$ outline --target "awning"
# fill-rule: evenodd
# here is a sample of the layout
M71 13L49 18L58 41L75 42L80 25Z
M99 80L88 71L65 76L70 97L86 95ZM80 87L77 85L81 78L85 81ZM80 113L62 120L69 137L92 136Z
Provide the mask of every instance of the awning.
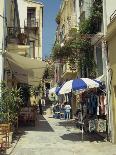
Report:
M5 55L6 58L8 62L9 66L13 73L13 74L19 82L24 83L26 83L30 85L38 86L43 76L44 72L46 68L46 64L45 62L33 59L18 55L19 54L10 53L6 52Z

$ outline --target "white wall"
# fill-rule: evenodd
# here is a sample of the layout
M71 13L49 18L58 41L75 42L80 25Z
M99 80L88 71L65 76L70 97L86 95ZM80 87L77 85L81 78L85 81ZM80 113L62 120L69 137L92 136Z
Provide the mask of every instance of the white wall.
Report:
M79 20L80 14L79 1L80 0L76 0L76 11L77 21L77 25L79 25L79 24L80 18Z
M18 4L19 17L20 21L20 27L23 28L24 28L24 22L26 18L27 20L27 7L35 7L36 9L36 18L39 24L39 38L41 38L37 47L35 47L35 58L36 56L39 60L40 56L42 59L42 23L43 25L42 20L43 22L42 17L42 9L40 9L40 7L41 5L27 1L29 2L24 1L26 0L17 0Z
M27 9L28 3L23 0L17 0L18 6L19 15L20 23L20 27L23 28L24 28L24 22L26 18L27 20Z
M4 48L4 27L3 29L4 25L4 20L1 16L4 16L4 0L0 0L0 15L1 15L0 18L0 84L3 79L3 58L1 52L3 52ZM0 97L1 95L1 90L0 91ZM1 86L0 88L1 89Z
M107 26L110 22L110 17L112 14L116 9L116 0L106 0L106 6L107 20Z

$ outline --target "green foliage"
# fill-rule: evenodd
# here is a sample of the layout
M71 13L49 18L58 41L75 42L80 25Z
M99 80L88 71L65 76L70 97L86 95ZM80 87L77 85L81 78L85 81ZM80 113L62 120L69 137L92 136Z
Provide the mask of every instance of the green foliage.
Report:
M46 79L44 80L54 78L54 65L49 65L46 69L44 73L43 79Z
M71 28L71 30L69 32L69 37L75 37L76 34L77 36L77 28Z
M91 32L91 27L90 18L85 20L80 23L79 30L80 34L90 34Z
M15 89L14 88L10 89L4 86L6 85L2 84L1 87L2 89L0 101L0 105L1 113L6 114L6 112L9 116L9 118L7 118L7 121L11 121L9 122L14 123L16 120L16 116L17 118L19 111L20 113L20 108L22 104L22 100L20 98L19 90ZM2 121L4 121L3 119Z
M90 77L94 77L95 76L96 68L94 57L91 53L93 53L93 50L91 44L91 37L87 37L90 35L90 36L95 34L99 31L100 31L102 19L103 10L102 7L102 0L95 0L91 9L90 16L89 18L81 22L79 26L79 30L78 32L76 28L72 28L69 32L69 35L68 40L65 41L63 47L60 46L60 44L55 44L53 48L53 56L54 60L59 59L63 60L64 59L68 60L71 63L69 64L73 64L76 62L78 62L78 67L81 71L84 68L88 69L88 72ZM59 14L58 17L59 19Z
M57 24L60 24L60 11L59 11L56 17L56 19L55 19Z
M60 59L62 54L61 51L61 45L57 43L55 43L52 50L52 54L53 60Z

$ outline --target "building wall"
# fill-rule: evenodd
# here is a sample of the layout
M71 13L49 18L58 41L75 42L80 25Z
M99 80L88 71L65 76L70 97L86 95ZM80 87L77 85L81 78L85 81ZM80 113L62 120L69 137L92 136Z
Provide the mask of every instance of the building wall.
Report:
M111 86L112 90L112 94L111 99L112 97L112 103L109 104L112 104L112 110L111 108L113 115L113 127L114 127L113 129L114 133L113 131L114 135L113 138L113 142L116 143L116 50L115 52L116 48L116 35L114 35L109 41L108 44L109 58L110 65L112 70L112 88ZM116 34L116 30L115 33Z
M3 79L3 58L1 52L3 52L4 48L3 46L4 40L4 27L3 29L4 25L4 21L2 17L0 17L0 84ZM4 1L2 0L0 0L0 15L3 16L4 16ZM1 93L0 94L1 97ZM1 89L1 86L0 88ZM1 90L0 91L1 92Z
M9 0L8 0L6 6L6 14L7 20L7 24L9 27L13 27L14 19L14 5L13 1ZM9 14L9 12L10 12L10 13Z
M116 9L116 1L114 0L106 0L106 6L107 20L107 26L110 22L110 17Z
M43 5L38 3L35 3L31 1L19 0L17 0L18 4L19 13L20 23L20 27L23 28L24 28L24 22L27 18L27 7L35 7L36 9L36 17L37 21L39 24L39 31L36 35L36 36L38 40L38 45L36 44L35 50L35 54L37 59L42 59L42 33L43 17Z
M80 21L81 21L88 18L90 14L90 10L92 2L92 0L79 0L80 6L79 4L80 10Z
M108 50L108 56L110 71L108 78L109 80L109 84L111 91L109 104L111 107L111 114L112 114L111 116L112 120L111 118L112 132L112 142L115 143L116 143L116 16L113 21L108 25L107 37L105 38L107 38ZM110 89L109 92L110 94Z
M76 7L76 3L77 4L75 0L75 7L74 5L74 1L72 0L64 0L61 6L60 11L60 23L59 28L60 26L60 32L64 31L62 32L64 32L64 36L68 34L69 30L72 28L77 27L77 18L78 20L77 11L76 9L79 7Z

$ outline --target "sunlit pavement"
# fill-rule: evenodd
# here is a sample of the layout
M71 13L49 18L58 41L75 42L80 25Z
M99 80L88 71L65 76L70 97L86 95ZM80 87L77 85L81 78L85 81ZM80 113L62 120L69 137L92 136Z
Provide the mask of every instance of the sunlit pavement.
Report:
M103 141L104 140L100 137L94 136L85 136L84 134L84 141L82 141L81 131L75 127L73 121L68 121L51 118L47 115L44 116L40 116L38 125L37 123L35 127L28 127L21 129L20 128L21 136L18 142L14 148L15 149L10 149L11 155L96 155L104 155L116 155L116 145L112 145L111 143Z

